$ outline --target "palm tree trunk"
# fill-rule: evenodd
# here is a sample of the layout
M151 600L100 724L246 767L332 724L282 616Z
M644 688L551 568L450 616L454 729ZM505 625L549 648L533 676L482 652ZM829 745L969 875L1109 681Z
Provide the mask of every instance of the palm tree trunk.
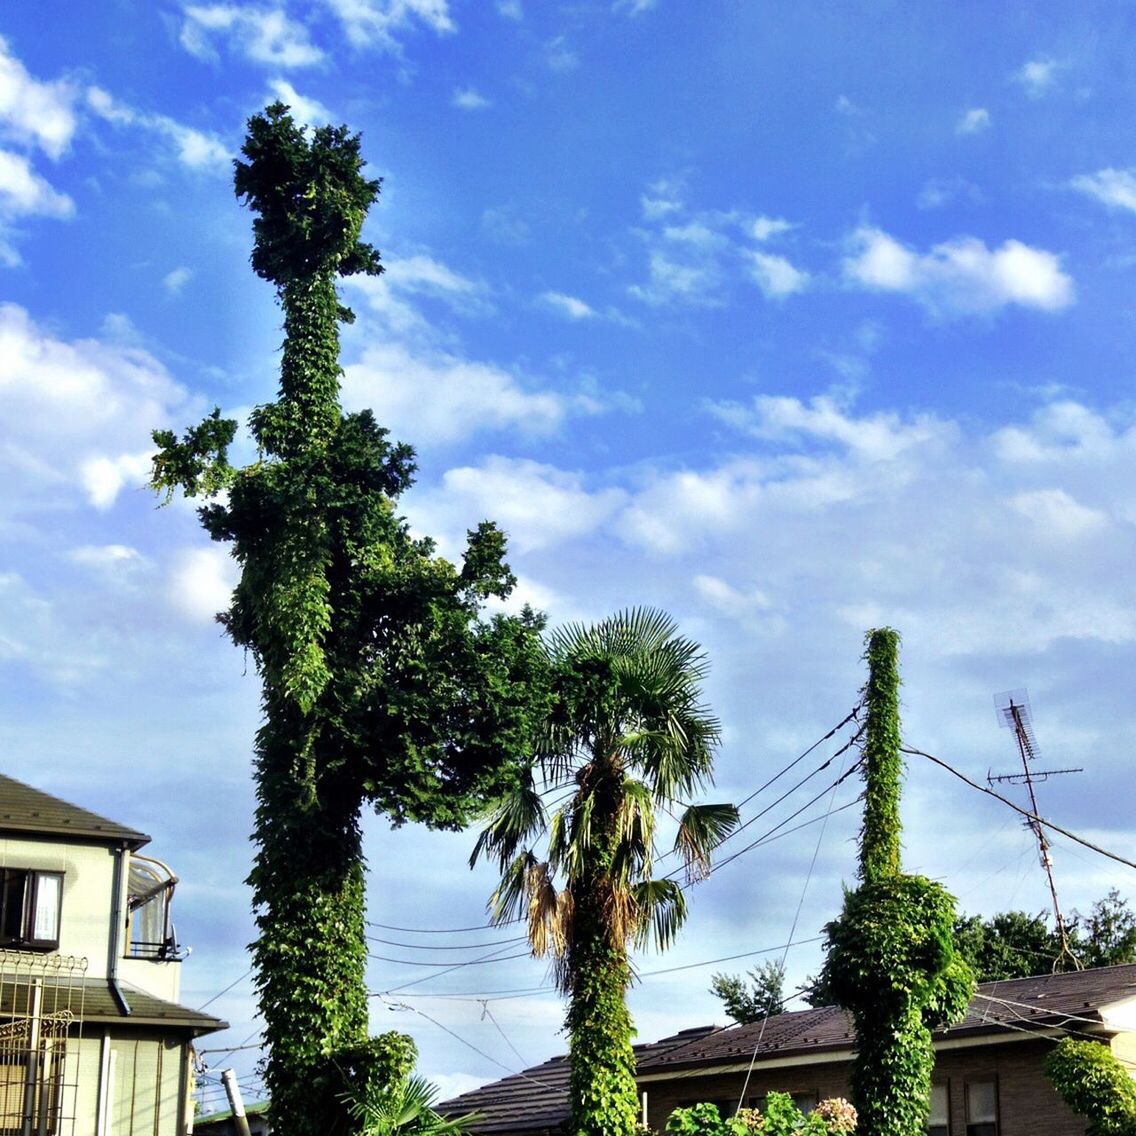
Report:
M611 881L584 878L573 887L573 924L569 960L570 1003L566 1018L569 1039L571 1136L631 1136L639 1116L631 1019L624 998L631 976L626 947L611 941Z

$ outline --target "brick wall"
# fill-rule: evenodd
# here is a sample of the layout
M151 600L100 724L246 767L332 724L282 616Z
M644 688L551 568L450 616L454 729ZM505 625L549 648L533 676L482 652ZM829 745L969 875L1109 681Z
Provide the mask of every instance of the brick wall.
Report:
M1042 1071L1042 1061L1052 1044L1043 1040L1028 1039L1005 1044L942 1051L938 1054L933 1080L948 1083L951 1136L966 1136L965 1086L969 1079L997 1079L1000 1136L1085 1136L1085 1123L1068 1109ZM669 1113L676 1107L700 1101L713 1101L730 1113L737 1106L745 1076L744 1072L698 1076L676 1074L674 1080L641 1082L648 1095L648 1117L651 1128L662 1133ZM819 1099L835 1096L848 1096L847 1063L832 1062L754 1071L745 1090L745 1106L757 1103L768 1091L814 1094Z

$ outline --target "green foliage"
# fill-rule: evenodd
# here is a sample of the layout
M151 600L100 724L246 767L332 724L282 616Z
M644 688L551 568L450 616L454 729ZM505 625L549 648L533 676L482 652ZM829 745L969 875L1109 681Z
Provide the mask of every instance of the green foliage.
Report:
M1052 972L1062 958L1062 947L1059 935L1047 925L1044 913L1031 915L1017 910L998 914L986 921L977 916L961 917L955 922L954 933L957 949L969 962L979 981L994 981Z
M314 1136L352 1129L343 1096L385 1076L383 1060L368 1058L361 807L368 803L398 824L408 820L457 829L484 800L511 787L542 707L544 660L538 617L481 619L482 600L507 595L515 582L504 561L504 537L489 523L472 532L460 568L435 555L432 541L414 538L396 509L416 470L411 448L392 443L369 411L345 415L339 406L339 322L351 314L338 303L337 278L381 271L377 251L360 240L361 225L380 185L363 177L359 140L341 127L306 132L279 103L253 118L235 173L235 189L255 213L253 269L276 286L285 328L278 399L255 408L248 423L260 457L245 468L231 469L225 453L236 428L216 413L179 441L171 431L155 432L154 488L213 497L198 513L212 538L229 543L242 572L229 609L219 617L231 638L252 656L262 681L263 722L256 739L256 859L251 875L259 936L253 950L269 1057L265 1071L275 1130L283 1136Z
M673 879L654 879L656 807L681 807L675 848L694 877L707 872L711 850L738 822L733 806L688 804L683 798L710 782L719 723L699 701L705 659L698 645L678 635L673 621L663 613L637 608L588 627L569 626L547 637L551 697L529 770L516 787L498 802L475 846L470 863L484 855L496 860L503 877L489 904L495 922L525 917L535 954L553 956L559 986L569 997L571 1131L576 1136L631 1136L637 1111L630 1019L623 998L631 977L628 948L651 939L664 948L675 936L687 913L682 890ZM543 803L546 793L568 799L550 816ZM543 857L536 852L547 837Z
M864 658L868 662L869 676L862 693L866 722L862 751L865 787L860 850L860 878L866 882L900 872L900 832L899 804L903 767L900 752L898 633L888 627L868 633Z
M974 974L953 943L954 900L940 885L925 878L901 873L899 802L901 775L898 700L898 635L889 628L869 633L866 654L870 675L863 694L868 713L864 739L865 811L862 831L859 888L846 894L841 917L827 926L827 955L818 987L852 1014L856 1035L856 1053L851 1076L852 1095L863 1129L874 1136L921 1136L926 1121L933 1056L930 1028L962 1017L974 988Z
M780 962L770 961L748 972L749 984L741 976L716 973L712 975L710 991L723 1002L725 1010L734 1021L742 1024L757 1021L781 1013L785 1004L784 988L785 968Z
M1096 901L1085 916L1075 911L1071 924L1071 938L1074 952L1085 967L1096 967L1136 962L1136 916L1116 889L1111 889L1105 897Z
M1125 1067L1112 1053L1106 1044L1063 1038L1045 1059L1045 1072L1070 1109L1087 1118L1086 1136L1136 1136L1136 1084Z
M674 1110L666 1122L665 1131L668 1136L843 1136L856 1132L857 1112L846 1100L835 1098L821 1101L812 1112L805 1114L796 1106L789 1094L772 1092L766 1096L763 1110L742 1108L729 1118L722 1118L716 1105L704 1103Z

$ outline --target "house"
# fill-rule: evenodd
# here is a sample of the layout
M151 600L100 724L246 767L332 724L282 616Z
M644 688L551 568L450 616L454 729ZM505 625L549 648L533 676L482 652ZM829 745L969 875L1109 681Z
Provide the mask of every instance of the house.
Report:
M1069 1035L1099 1040L1124 1061L1136 1064L1136 964L980 984L964 1021L934 1033L935 1062L928 1127L929 1136L1084 1136L1086 1122L1068 1109L1042 1071L1042 1061L1057 1039ZM714 1101L726 1116L739 1106L758 1107L770 1091L787 1092L806 1111L825 1097L847 1096L853 1043L852 1024L839 1008L826 1007L789 1012L750 1025L695 1030L640 1049L637 1055L638 1081L648 1125L661 1133L672 1109L702 1101ZM447 1101L439 1109L449 1116L476 1111L484 1115L470 1127L478 1135L543 1136L563 1131L567 1116L567 1059L560 1058Z
M192 1042L198 1036L227 1027L222 1020L178 1004L181 963L187 952L177 941L170 913L176 878L164 864L141 853L150 837L0 774L0 1136L183 1136L192 1116Z

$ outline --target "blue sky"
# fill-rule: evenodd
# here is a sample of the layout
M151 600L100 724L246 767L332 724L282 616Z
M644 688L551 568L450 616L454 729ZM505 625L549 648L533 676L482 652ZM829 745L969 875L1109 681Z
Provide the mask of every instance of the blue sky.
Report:
M770 4L665 0L352 0L232 2L12 0L0 13L0 737L9 773L154 834L153 850L179 873L179 934L195 951L184 967L185 1001L228 1017L225 1045L256 1044L247 956L251 738L257 721L257 680L212 621L234 579L223 549L207 542L184 502L159 511L145 487L152 427L184 428L216 404L238 416L273 393L280 323L270 290L249 269L250 219L231 195L231 166L248 116L278 97L307 122L348 122L384 187L366 234L382 251L386 275L344 288L360 319L344 336L344 402L367 407L420 452L420 482L403 502L411 523L455 553L467 528L489 516L508 530L519 593L558 621L598 618L635 603L666 607L706 647L714 667L706 692L725 723L717 792L739 801L839 721L857 698L863 631L887 622L904 633L905 737L977 778L1012 767L1016 755L992 708L995 692L1028 687L1043 763L1085 770L1038 787L1043 813L1124 856L1136 856L1128 786L1136 620L1131 583L1136 512L1134 75L1130 10L1118 4ZM442 973L425 962L470 962L510 933L453 931L482 924L491 876L465 868L472 837L389 829L377 818L366 828L375 955L370 977L376 1028L406 1028L420 1043L423 1070L454 1091L562 1051L561 1010L541 963L516 958ZM666 959L644 958L631 1003L644 1039L722 1017L708 977L773 956L697 965L784 944L800 903L797 937L808 940L835 911L854 864L854 808L741 856L695 892L686 936ZM905 803L907 865L946 881L967 912L1045 908L1047 893L1030 837L1013 814L925 764L912 764ZM1133 896L1133 873L1058 838L1053 856L1063 906L1084 908L1113 885ZM834 778L840 759L751 828L776 824ZM817 947L806 943L787 956L794 982L817 967ZM210 1058L237 1067L254 1096L255 1049Z

